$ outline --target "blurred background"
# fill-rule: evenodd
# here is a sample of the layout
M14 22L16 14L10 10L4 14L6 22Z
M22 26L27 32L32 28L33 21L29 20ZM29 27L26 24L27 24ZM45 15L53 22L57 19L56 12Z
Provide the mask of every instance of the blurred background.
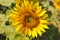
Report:
M14 0L0 0L0 40L60 40L60 9L57 9L56 6L55 4L54 6L55 0L38 0L41 6L42 4L43 8L47 8L47 12L50 19L50 24L48 25L49 29L50 30L46 30L47 32L43 34L44 35L40 37L39 34L37 38L32 38L26 37L22 35L18 34L13 30L15 29L11 26L11 22L9 22L9 17L8 19L9 16L7 15L11 13L11 9L13 9L14 5L15 7ZM59 3L57 2L55 2L59 4L57 5L58 7L59 5L59 8L60 8L60 2L59 0Z

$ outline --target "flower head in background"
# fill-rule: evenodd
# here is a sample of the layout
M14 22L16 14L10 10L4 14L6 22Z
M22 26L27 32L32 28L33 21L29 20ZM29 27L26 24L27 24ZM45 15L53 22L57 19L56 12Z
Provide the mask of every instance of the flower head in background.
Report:
M55 0L54 2L54 6L58 9L60 10L60 0Z
M33 38L38 36L37 35L38 33L41 37L43 33L46 32L45 29L49 29L48 25L47 27L48 23L48 14L46 14L46 8L43 9L42 6L39 5L39 2L33 3L33 1L29 2L30 1L25 1L25 0L20 4L22 5L20 5L16 3L16 5L12 11L12 13L10 15L10 20L12 21L12 25L16 28L16 32L24 34L26 36L32 36Z

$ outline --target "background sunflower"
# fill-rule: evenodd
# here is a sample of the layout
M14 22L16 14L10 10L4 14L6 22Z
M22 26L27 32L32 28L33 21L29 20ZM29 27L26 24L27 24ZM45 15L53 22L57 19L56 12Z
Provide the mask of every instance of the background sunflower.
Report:
M60 0L55 0L54 2L54 6L58 9L60 10Z

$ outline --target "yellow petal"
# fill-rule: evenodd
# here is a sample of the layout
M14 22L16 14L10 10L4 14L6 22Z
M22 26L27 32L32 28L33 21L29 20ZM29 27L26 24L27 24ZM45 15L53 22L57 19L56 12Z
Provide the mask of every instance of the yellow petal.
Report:
M26 26L25 29L23 32L25 36L26 36L28 32L28 28Z
M41 30L39 31L46 32L42 26L44 25L40 24L39 23L38 28Z
M42 25L43 28L48 29L50 28L46 25Z
M40 30L43 32L47 32L43 29L45 28L40 27Z
M43 16L46 12L46 10L44 8L38 15L38 17Z
M34 38L35 37L34 32L33 30L32 32L32 37Z
M13 12L10 15L12 15L12 16L15 14L17 15L18 13L17 11L11 10ZM13 15L12 14L13 14Z
M37 32L41 37L42 35L42 33L40 29L38 28L36 28Z
M32 31L29 29L28 35L31 36L32 35Z
M39 6L39 2L37 2L34 6L34 8L38 8Z
M41 12L42 8L42 6L38 7L36 10L36 14L39 14Z
M37 38L37 32L35 27L32 31L32 36L34 39L35 35Z
M11 23L15 26L16 25L20 25L20 22L13 22Z
M32 0L30 4L31 4L31 5L32 7L34 3L33 2Z
M25 27L22 26L18 31L19 33L23 34Z
M16 6L14 6L18 9L22 8L19 6L20 5L16 3Z
M37 31L35 27L33 30L36 37L37 37Z
M40 23L44 24L48 24L48 21L40 19L39 18Z
M18 10L15 6L14 9L14 11L17 11Z
M23 25L18 25L18 28L17 26L16 31L18 31L22 26Z
M43 19L48 17L48 14L44 14L43 18L42 16Z
M15 3L19 3L21 0L14 0Z
M26 7L29 3L29 2L24 0L24 4Z

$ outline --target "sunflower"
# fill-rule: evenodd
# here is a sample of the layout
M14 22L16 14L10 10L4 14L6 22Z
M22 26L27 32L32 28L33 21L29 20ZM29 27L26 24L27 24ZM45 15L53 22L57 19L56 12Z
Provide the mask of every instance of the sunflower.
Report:
M48 23L48 14L46 14L46 8L43 9L42 6L39 6L39 2L33 3L33 1L29 2L30 1L25 1L25 0L20 4L22 5L20 5L16 3L16 5L13 9L11 14L10 15L10 20L12 21L12 25L16 28L16 32L19 33L21 33L25 35L25 36L34 37L32 38L37 37L37 35L38 33L41 37L43 33L46 32L45 29L49 29L48 25L47 27Z
M25 0L14 0L15 3L20 3L24 1ZM35 2L39 0L28 0L30 3L30 1L34 1Z
M55 0L54 2L54 6L58 9L60 9L60 0Z

